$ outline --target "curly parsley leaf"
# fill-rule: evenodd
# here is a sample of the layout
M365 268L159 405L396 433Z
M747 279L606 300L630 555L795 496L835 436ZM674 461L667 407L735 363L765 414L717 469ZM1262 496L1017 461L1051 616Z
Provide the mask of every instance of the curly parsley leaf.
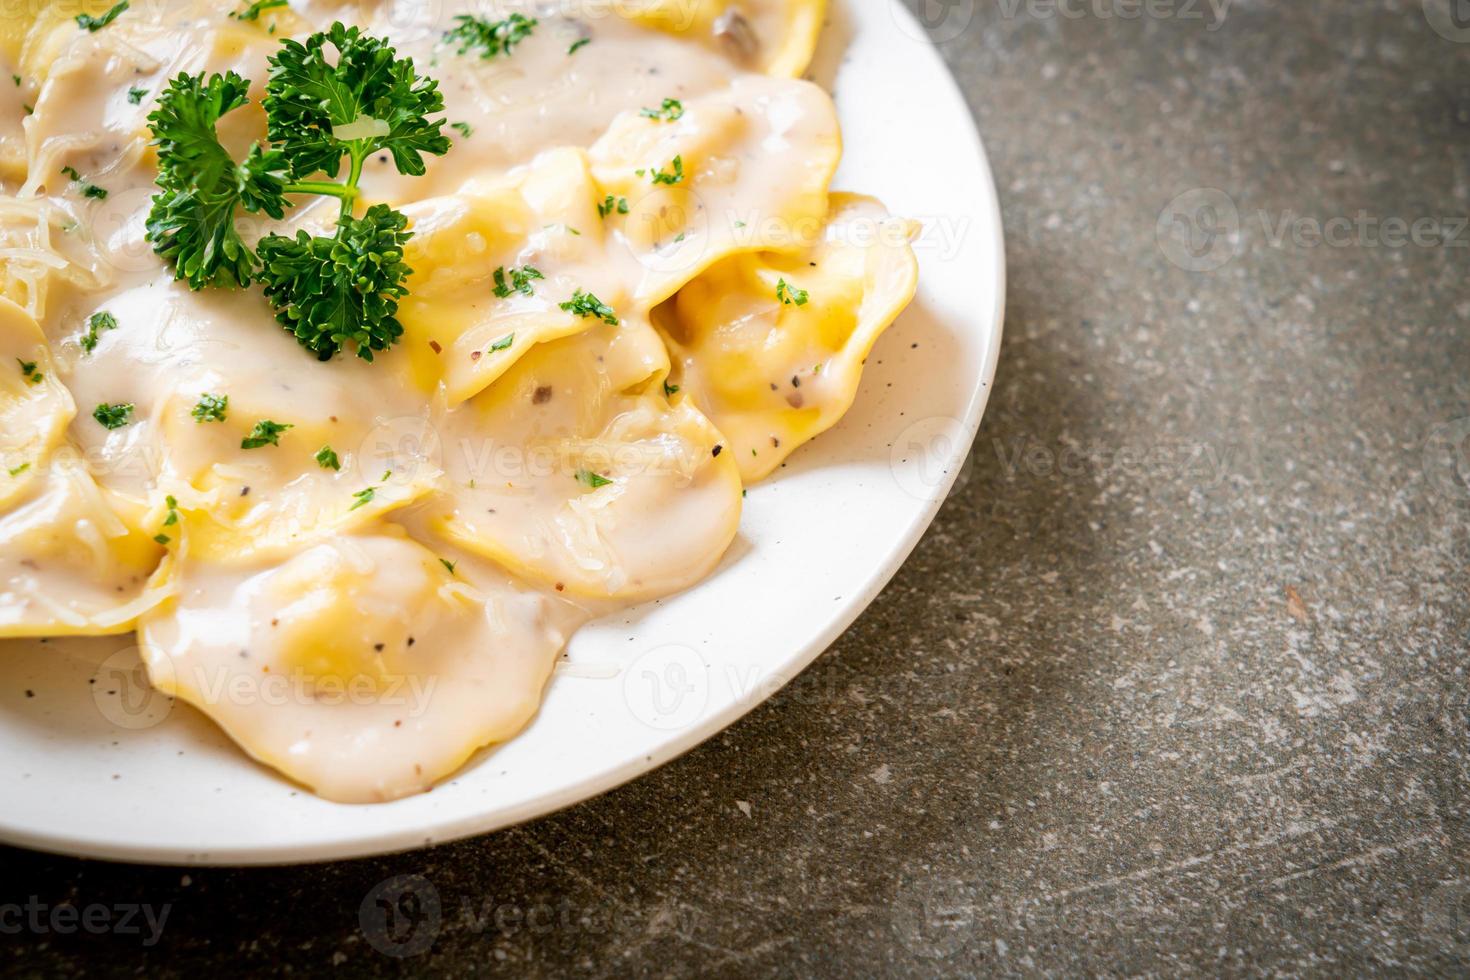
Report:
M375 152L388 151L400 173L417 177L425 172L424 153L441 155L449 151L450 139L441 132L444 121L426 118L445 108L436 80L417 75L412 58L398 58L389 43L337 22L326 32L312 35L304 43L291 39L283 40L281 49L269 59L270 73L264 105L268 119L268 137L283 153L293 179L301 179L322 172L335 179L344 156L349 157L348 187L355 189L363 161ZM328 56L328 46L335 50L335 63Z
M155 196L146 226L148 239L160 255L174 264L176 278L185 280L194 291L209 286L247 286L259 265L255 254L240 236L236 223L236 211L263 212L278 220L284 213L284 161L279 151L253 147L244 162L237 164L218 138L215 126L224 115L247 104L249 82L233 72L212 76L180 74L160 96L148 119L157 143L160 170L157 182L162 192Z
M411 270L403 261L403 245L411 238L405 215L379 203L368 210L362 218L342 217L335 237L313 237L302 231L294 238L270 234L259 245L265 294L277 311L277 320L321 360L328 360L352 342L359 357L372 362L373 352L385 350L401 336L404 329L396 318L397 300L408 293L404 284Z

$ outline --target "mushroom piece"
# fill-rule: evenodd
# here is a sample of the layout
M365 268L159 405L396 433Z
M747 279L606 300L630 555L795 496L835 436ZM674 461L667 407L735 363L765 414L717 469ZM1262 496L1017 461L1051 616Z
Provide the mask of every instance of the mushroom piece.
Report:
M749 22L739 11L732 8L720 15L712 24L712 33L719 43L733 56L743 62L750 63L754 61L760 46L759 42Z

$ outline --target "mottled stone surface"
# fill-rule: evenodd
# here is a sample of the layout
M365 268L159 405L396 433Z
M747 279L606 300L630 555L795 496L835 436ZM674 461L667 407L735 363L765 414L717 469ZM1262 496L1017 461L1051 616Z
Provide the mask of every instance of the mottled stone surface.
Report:
M1470 46L1438 35L1419 0L1236 0L1220 22L1208 4L1152 3L1140 19L1103 17L1129 0L1072 0L1063 7L1023 0L958 0L934 28L983 128L1005 211L1011 284L1006 343L989 413L960 486L895 582L847 634L794 685L691 755L612 794L517 830L417 854L301 870L144 870L0 850L0 899L173 905L162 937L5 935L0 970L24 973L194 974L225 969L482 972L509 975L909 975L947 973L1464 971L1470 964L1470 840L1465 661L1470 647L1470 465L1450 452L1470 434L1470 232L1459 224L1470 209ZM415 957L385 957L359 929L359 908L379 881L409 873L432 881L443 914L431 947ZM1383 219L1432 221L1403 245Z

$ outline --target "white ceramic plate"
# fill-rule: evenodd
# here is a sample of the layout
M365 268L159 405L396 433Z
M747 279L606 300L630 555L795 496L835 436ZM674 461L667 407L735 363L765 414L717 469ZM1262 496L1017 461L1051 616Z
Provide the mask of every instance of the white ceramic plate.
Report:
M0 665L0 839L28 847L84 856L174 864L272 864L334 859L400 850L491 831L587 799L663 764L728 726L801 671L849 625L890 579L919 539L959 471L979 424L999 352L1004 302L1004 245L994 186L971 116L941 60L909 13L892 0L835 0L813 76L836 94L847 150L834 187L878 196L892 212L921 220L919 296L873 351L856 404L841 425L801 451L770 481L750 490L740 535L714 576L693 590L579 631L534 723L510 744L483 753L451 781L424 795L378 806L346 806L320 800L252 762L200 715L148 692L126 638L96 642L85 655L6 655Z

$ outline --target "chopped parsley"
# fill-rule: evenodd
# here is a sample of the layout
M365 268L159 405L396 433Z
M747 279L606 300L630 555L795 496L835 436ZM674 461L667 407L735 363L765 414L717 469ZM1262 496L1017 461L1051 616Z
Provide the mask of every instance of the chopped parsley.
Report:
M789 284L783 278L778 280L776 291L776 297L784 305L790 305L803 306L809 302L809 293L805 290L796 287Z
M607 195L603 201L597 205L599 216L605 219L609 213L629 214L629 207L626 198Z
M356 502L349 508L349 512L364 506L372 502L375 496L376 487L369 487L352 494Z
M264 11L290 6L288 0L255 0L242 11L229 13L228 17L242 21L256 21Z
M519 13L512 13L505 19L494 21L471 15L460 15L455 17L456 25L445 34L445 41L458 42L457 54L466 55L472 48L479 48L481 59L489 59L499 55L510 55L514 46L529 36L538 23L536 19L526 17Z
M131 104L136 105L140 105L144 97L146 97L148 90L144 88L133 87L128 90L127 100Z
M148 118L159 154L159 188L147 222L148 240L191 288L246 286L260 281L279 323L321 361L353 346L364 361L395 343L404 330L395 316L411 270L403 260L403 247L410 237L406 216L384 204L374 204L358 217L353 209L363 165L373 154L391 154L398 173L417 177L425 172L424 154L443 155L451 146L441 121L427 118L445 107L436 82L417 73L412 60L399 57L387 41L363 34L360 29L338 23L301 41L285 38L270 59L265 101L268 145L257 144L239 161L220 141L215 128L223 116L246 105L251 82L234 73L175 77ZM268 234L254 250L239 236L239 211L282 219L293 195L323 195L340 200L335 230L327 236Z
M8 475L13 478L18 476L30 469L31 464L28 461L27 463L23 463L13 468L8 469Z
M128 424L135 406L131 403L110 404L102 403L95 407L92 414L95 420L104 427L110 430L116 429Z
M657 109L644 108L640 110L640 115L653 120L673 122L682 117L684 113L684 108L681 101L670 98L663 98L661 106Z
M613 481L594 472L585 468L581 468L576 471L575 477L578 482L591 489L596 489L606 485L610 485Z
M99 341L99 336L102 331L116 329L118 325L116 318L108 311L100 311L91 315L88 320L88 331L81 339L80 344L84 351L89 354L94 351Z
M178 502L174 496L168 495L165 500L168 511L162 526L166 528L176 525L180 519L177 509ZM167 545L172 540L168 534L161 532L152 538L160 545Z
M191 410L191 415L197 423L216 422L225 422L228 405L228 395L219 395L203 393L198 402Z
M544 280L543 274L533 266L509 269L509 282L507 282L507 270L502 266L496 269L493 274L495 295L500 298L507 298L515 291L527 296L534 296L534 287L530 284L536 280Z
M680 386L676 384L671 385L666 380L663 384L663 389L666 397L670 397L675 394L680 390Z
M108 25L129 8L129 0L122 0L99 17L94 17L85 13L76 15L75 19L80 28L89 32L95 32Z
M455 574L456 564L457 564L441 557L439 560L441 563L451 575Z
M494 342L488 349L489 352L496 352L510 348L514 342L515 334L513 332Z
M683 182L685 178L684 168L681 155L676 155L672 162L671 168L672 172L666 173L661 170L652 171L650 178L652 183L656 185L675 185Z
M241 442L241 449L254 449L266 446L279 446L279 438L281 434L294 426L288 423L278 423L271 420L261 420L256 422L250 433Z
M37 384L42 380L43 376L38 370L37 362L31 361L26 361L16 358L23 378L30 384Z
M108 191L98 186L84 182L80 174L74 167L66 166L61 168L61 173L66 176L74 183L82 184L81 192L83 197L102 200L108 196Z
M450 123L450 128L459 132L466 139L470 138L473 134L473 128L469 123L461 121Z
M591 293L577 289L570 300L559 304L561 309L581 318L596 317L609 325L616 326L619 322L614 310Z
M320 467L336 471L340 471L341 467L340 461L336 452L329 445L325 445L315 453L315 460Z
M568 55L575 54L578 50L591 42L591 37L583 37L573 42L567 51Z

